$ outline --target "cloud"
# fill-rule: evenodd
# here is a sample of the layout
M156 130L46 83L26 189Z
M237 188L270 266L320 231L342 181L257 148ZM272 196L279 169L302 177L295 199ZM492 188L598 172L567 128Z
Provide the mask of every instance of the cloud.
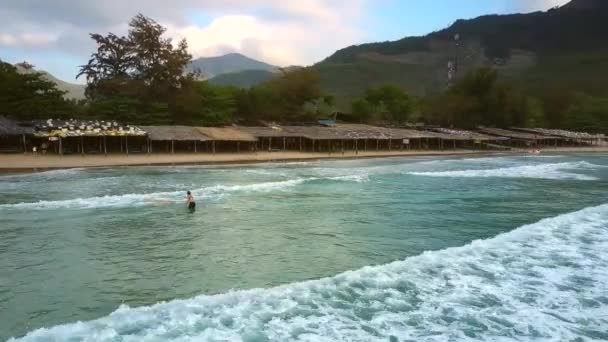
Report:
M80 0L21 0L3 2L0 6L0 20L3 24L3 30L0 34L0 47L46 51L53 50L66 52L85 60L95 47L88 37L89 32L126 34L126 23L139 12L151 17L168 28L167 34L175 39L186 38L190 47L190 51L195 57L217 55L229 52L239 52L277 65L308 64L316 62L341 47L365 40L365 35L357 29L359 19L365 15L365 6L371 4L372 0L187 0L172 0L169 6L165 0L84 1ZM196 22L196 14L211 19L207 22Z
M533 11L546 10L557 6L561 6L569 2L569 0L513 0L513 9L524 12L529 12Z
M13 34L0 32L0 46L11 47L21 47L36 48L48 46L58 40L57 36L52 34L38 33L30 33L26 32Z
M265 22L252 16L240 15L220 17L214 20L206 27L191 26L179 27L169 26L169 33L173 36L187 39L191 53L197 56L219 55L228 52L239 52L249 56L282 66L294 64L309 64L319 60L341 47L354 43L360 35L356 30L341 27L339 24L325 23L325 25L305 25L295 22Z

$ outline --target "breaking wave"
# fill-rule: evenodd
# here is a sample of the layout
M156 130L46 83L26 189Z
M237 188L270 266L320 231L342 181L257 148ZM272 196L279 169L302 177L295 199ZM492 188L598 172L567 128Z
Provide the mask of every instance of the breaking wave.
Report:
M597 178L592 176L568 171L597 169L605 166L592 164L587 162L582 161L580 162L571 162L527 165L488 169L455 170L432 172L409 172L408 174L420 176L435 177L446 177L479 178L495 177L512 178L532 178L558 180L563 180L567 179L574 180L597 180Z
M429 252L394 263L347 272L331 278L285 285L276 288L235 291L213 296L203 296L136 308L122 306L107 316L88 322L79 322L35 330L22 338L10 341L252 341L453 341L520 341L524 340L565 341L608 338L605 328L608 324L608 253L608 204L539 221L487 240L479 240L465 246Z
M96 208L129 207L163 205L174 203L182 203L185 191L172 191L170 192L159 192L144 194L131 194L100 196L95 197L60 200L5 204L0 205L0 209L36 209L40 210L53 209L89 209ZM228 193L247 192L267 192L284 190L308 182L325 179L336 181L340 181L363 182L367 180L366 176L358 176L327 177L323 178L316 177L302 178L280 181L238 185L216 185L192 190L195 197L210 198Z

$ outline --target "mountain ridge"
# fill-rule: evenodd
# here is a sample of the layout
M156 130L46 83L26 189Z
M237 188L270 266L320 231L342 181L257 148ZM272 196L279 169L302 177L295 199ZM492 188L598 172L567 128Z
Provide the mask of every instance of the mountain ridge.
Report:
M445 28L423 36L407 37L394 41L376 42L350 46L339 50L313 66L321 75L323 90L334 95L344 111L353 99L362 95L367 87L390 83L400 86L412 94L421 96L446 90L447 85L448 63L457 60L457 77L461 77L470 71L483 67L491 67L497 69L503 78L519 83L527 90L536 90L548 85L590 92L605 92L608 87L608 78L599 76L608 72L608 24L608 1L596 0L574 0L561 7L524 14L486 15L471 19L460 19Z
M272 72L276 72L279 68L276 66L251 58L239 53L230 53L221 56L205 57L201 57L193 60L187 68L187 71L192 72L199 72L207 79L224 74L236 73L249 70L260 70Z
M58 89L65 92L64 98L69 99L81 100L85 98L85 93L86 85L71 83L59 79L48 72L44 70L40 70L36 69L32 66L25 62L13 64L17 68L17 72L24 74L29 73L37 73L41 74L43 78L47 80L56 84Z

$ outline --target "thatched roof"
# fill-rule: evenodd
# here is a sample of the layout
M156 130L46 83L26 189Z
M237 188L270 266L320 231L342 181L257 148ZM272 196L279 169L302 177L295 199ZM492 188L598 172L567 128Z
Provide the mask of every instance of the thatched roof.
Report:
M32 134L34 129L27 127L22 127L15 121L2 116L0 116L0 136L13 136L27 134Z
M248 132L237 128L227 127L218 128L212 127L197 127L198 132L208 137L208 140L221 141L232 141L249 142L253 142L258 141L256 137Z
M389 128L360 124L339 124L330 127L320 126L287 126L265 127L239 127L239 130L247 132L259 138L286 137L301 137L313 140L344 140L367 139L377 139L381 140L396 139L437 138L443 138L442 134L433 132L412 130L411 129Z
M497 128L492 128L480 127L479 130L484 133L499 136L506 137L514 139L534 141L538 140L547 139L559 139L559 137L550 136L546 136L535 134L520 132Z
M299 137L300 135L296 132L291 131L286 129L286 127L279 126L267 127L263 127L260 126L256 127L238 127L238 130L245 132L254 136L258 138L281 137Z
M140 128L147 132L150 139L154 141L172 141L170 140L179 141L206 141L210 140L207 136L201 133L196 127L182 126L140 126Z
M514 130L547 136L560 137L572 139L593 140L606 138L604 134L591 134L584 132L579 132L571 131L556 129L532 128L513 128Z
M445 140L467 140L488 141L507 140L510 138L506 137L492 136L476 132L471 131L454 129L442 128L433 128L431 130L437 133L441 133L444 137Z

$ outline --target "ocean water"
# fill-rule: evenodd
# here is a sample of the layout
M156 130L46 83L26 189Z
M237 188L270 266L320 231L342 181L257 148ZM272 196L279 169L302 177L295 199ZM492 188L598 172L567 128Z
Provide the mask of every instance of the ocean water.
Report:
M419 158L250 165L225 167L151 167L52 171L26 175L0 176L0 340L19 341L546 341L608 341L608 155L493 156L480 158ZM184 207L185 190L193 190L198 209L192 214Z

